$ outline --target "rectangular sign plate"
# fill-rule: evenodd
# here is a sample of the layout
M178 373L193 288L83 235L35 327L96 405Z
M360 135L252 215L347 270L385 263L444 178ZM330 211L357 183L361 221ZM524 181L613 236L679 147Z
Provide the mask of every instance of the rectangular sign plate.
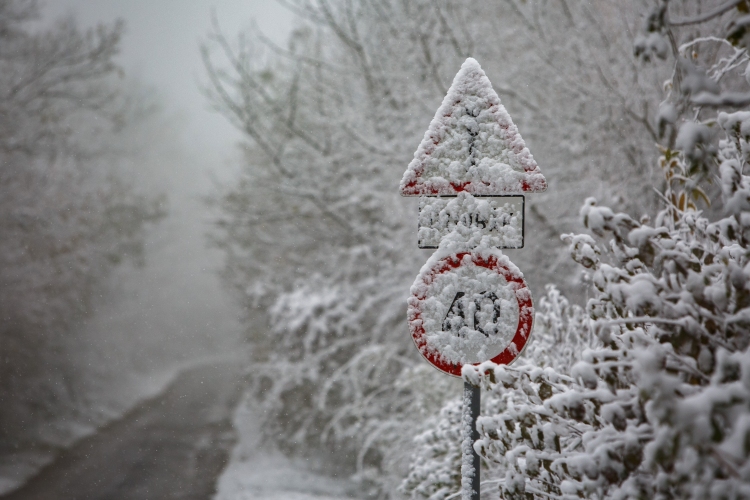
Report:
M496 197L471 198L459 197L420 197L419 213L418 248L438 248L441 239L452 231L459 224L481 229L483 235L489 236L491 245L503 249L511 249L524 248L524 196L498 196Z

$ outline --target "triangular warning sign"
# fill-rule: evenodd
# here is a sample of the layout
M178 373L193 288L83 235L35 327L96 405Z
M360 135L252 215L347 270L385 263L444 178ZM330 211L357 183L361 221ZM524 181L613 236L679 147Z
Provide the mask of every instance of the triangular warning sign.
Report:
M516 194L546 191L547 183L516 127L478 62L469 57L462 65L440 107L436 113L401 181L400 190L403 196L449 196L464 192L481 196Z

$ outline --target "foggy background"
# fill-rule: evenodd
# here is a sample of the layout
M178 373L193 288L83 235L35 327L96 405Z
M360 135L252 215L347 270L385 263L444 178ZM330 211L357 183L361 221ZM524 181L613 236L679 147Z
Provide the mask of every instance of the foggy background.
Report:
M416 248L417 199L399 196L399 181L461 65L471 56L481 65L548 182L549 190L525 197L524 247L506 253L524 274L537 308L536 347L523 352L524 361L565 371L599 341L586 334L590 314L580 307L597 292L560 234L587 232L581 213L597 214L606 222L617 212L656 226L669 189L680 118L696 136L689 92L717 91L720 75L703 71L730 50L735 54L722 84L729 90L746 88L744 27L729 38L710 37L698 43L720 42L724 48L692 53L689 65L667 51L665 15L644 0L565 3L530 0L487 2L404 0L149 0L4 0L0 5L0 495L5 500L60 498L215 498L219 500L314 500L448 497L459 488L461 380L437 374L414 349L405 317L410 286L432 251ZM747 4L729 2L696 31L692 21L672 34L681 40L713 33L747 10ZM677 19L703 13L704 1L668 4ZM718 186L682 195L682 211L690 197L717 198ZM680 91L664 83L687 74ZM492 474L506 477L502 464Z
M112 270L92 304L92 310L55 342L53 363L38 357L39 369L46 382L22 388L21 400L48 399L50 407L27 418L23 433L5 437L0 444L0 493L13 488L52 459L59 450L114 418L144 398L162 391L179 370L209 360L227 358L247 360L247 344L242 340L241 309L220 283L221 252L209 247L207 237L216 213L211 213L205 198L238 173L240 133L211 107L202 92L206 79L199 48L210 28L213 14L226 32L234 33L257 25L269 38L282 45L292 27L292 14L272 0L179 1L59 0L38 2L40 18L30 23L30 30L44 31L62 20L71 19L81 31L122 20L126 24L115 60L122 70L124 86L149 109L136 131L119 135L117 148L125 152L117 158L117 174L139 192L154 197L165 196L165 218L147 227L144 243L145 266L125 262ZM54 398L33 394L43 384L51 385ZM5 414L22 413L10 399Z
M133 166L131 175L138 185L168 196L169 212L166 220L150 231L147 252L148 266L142 270L120 270L117 281L122 297L115 299L93 322L104 322L94 328L119 336L127 328L136 334L159 339L152 348L188 357L217 349L231 349L238 338L237 310L219 283L217 274L220 258L218 252L208 249L206 239L211 220L204 198L211 193L216 181L227 182L237 172L239 131L210 107L201 90L206 80L198 46L210 29L212 11L223 29L233 34L254 24L276 42L283 44L292 26L292 14L273 0L229 1L121 1L61 0L42 4L45 22L71 15L81 27L92 27L99 23L111 23L119 19L125 21L125 31L116 60L129 78L141 86L157 106L158 131L148 149L149 156ZM140 354L148 364L149 354L147 350ZM194 352L179 353L183 348Z
M144 156L136 158L127 173L135 185L150 192L167 194L168 214L165 220L150 229L146 246L147 265L143 269L119 268L113 280L115 291L84 326L97 339L135 339L122 345L123 349L138 349L122 354L149 370L161 367L164 359L190 360L195 357L229 352L238 347L241 328L237 321L238 309L219 282L220 253L208 247L206 238L212 219L205 198L215 190L217 183L227 182L237 173L240 132L210 107L202 91L206 78L198 47L211 27L212 12L226 32L234 34L255 24L277 43L283 44L292 27L292 14L273 0L229 1L178 1L61 0L41 3L43 18L41 26L69 16L83 29L123 19L126 28L115 60L123 69L127 79L142 87L139 91L157 108L150 132L143 135L147 142L138 148Z

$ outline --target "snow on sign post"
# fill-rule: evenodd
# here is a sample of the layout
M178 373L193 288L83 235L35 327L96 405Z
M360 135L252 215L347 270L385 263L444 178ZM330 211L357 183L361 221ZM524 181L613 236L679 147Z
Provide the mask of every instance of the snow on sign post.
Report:
M423 267L413 284L408 302L408 324L414 343L425 360L444 373L460 377L463 365L490 361L508 365L522 352L531 334L534 311L531 294L521 272L499 249L523 247L525 194L546 191L546 181L486 75L475 59L469 58L463 64L435 115L401 181L400 189L403 196L420 196L418 247L438 249ZM477 439L476 420L479 412L480 388L464 382L462 486L462 499L479 500L479 458L472 446Z

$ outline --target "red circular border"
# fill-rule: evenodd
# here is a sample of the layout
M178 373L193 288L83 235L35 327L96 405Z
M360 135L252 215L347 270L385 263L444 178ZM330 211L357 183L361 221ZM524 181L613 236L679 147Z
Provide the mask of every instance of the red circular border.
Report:
M429 287L437 275L448 272L461 266L464 257L469 256L474 264L498 272L509 282L517 284L516 292L519 308L519 322L514 336L507 348L490 360L497 364L509 364L522 352L529 337L532 329L534 310L530 290L526 299L518 299L518 291L522 289L528 289L527 285L521 274L511 269L499 261L495 255L491 255L486 259L475 253L463 252L445 257L436 263L431 270L423 279L423 283ZM409 328L414 342L421 355L431 364L440 371L457 377L461 376L462 364L454 364L447 361L435 352L427 352L425 333L422 320L420 306L426 295L411 295L415 301L410 300L408 315ZM515 344L515 352L511 349Z

